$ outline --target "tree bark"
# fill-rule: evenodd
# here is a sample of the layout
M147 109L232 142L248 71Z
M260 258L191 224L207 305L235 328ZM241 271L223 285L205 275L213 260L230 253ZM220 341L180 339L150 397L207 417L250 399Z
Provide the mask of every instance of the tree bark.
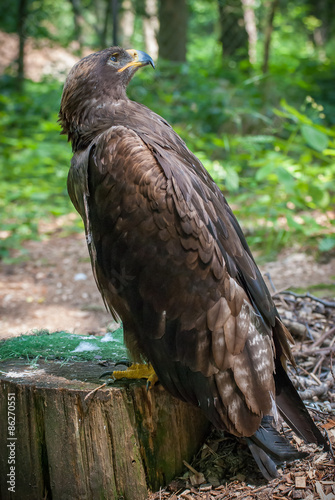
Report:
M186 0L160 0L159 7L159 31L158 35L159 55L161 58L171 61L182 62L186 61L187 20L188 14Z
M143 29L146 50L151 56L154 60L158 57L158 47L157 38L159 30L159 22L157 14L157 0L145 0L146 15L143 19Z
M124 0L122 3L122 9L120 13L120 27L121 43L124 48L131 48L131 39L133 35L134 31L135 15L132 6L131 0Z
M242 59L246 57L248 52L248 37L245 26L243 10L241 0L231 0L228 2L225 0L218 0L220 27L220 42L222 46L222 51L223 57L232 57Z
M256 51L257 47L257 30L255 14L255 0L242 0L245 28L248 35L248 46L249 62L254 65L257 61L257 55Z
M262 70L263 74L266 74L268 72L270 52L270 48L273 29L274 18L278 5L278 0L272 0L270 7L267 24L265 31L264 52Z
M24 75L24 53L26 34L26 21L28 13L28 0L19 0L17 31L19 38L18 68L17 79L17 88L20 93L23 89Z
M79 362L67 364L40 361L36 368L20 360L0 362L0 497L4 500L19 498L30 500L45 498L76 500L90 500L103 499L146 500L148 495L147 487L156 490L182 471L183 459L188 461L201 445L209 427L208 422L199 409L174 399L159 384L147 391L145 382L121 383L100 389L86 398L90 391L99 387L98 378L105 369L88 362ZM8 491L11 474L14 479L15 494Z
M93 2L95 13L95 19L92 26L99 40L100 49L105 49L108 45L107 39L108 31L108 26L111 14L111 0L105 0L101 2L97 0L93 0Z
M74 19L74 32L75 40L78 44L78 53L81 57L84 44L83 30L84 22L84 18L82 12L82 8L81 1L79 0L70 0L71 5L72 7Z
M113 46L117 46L119 42L118 29L118 19L119 9L118 0L111 0L111 4L113 24L112 37L113 35Z

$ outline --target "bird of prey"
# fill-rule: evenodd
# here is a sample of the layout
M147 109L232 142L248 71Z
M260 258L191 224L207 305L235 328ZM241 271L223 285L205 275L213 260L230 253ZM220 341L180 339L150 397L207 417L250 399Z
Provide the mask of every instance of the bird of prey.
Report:
M327 445L293 386L285 370L286 359L295 364L288 343L293 340L282 322L238 223L221 191L198 159L164 119L146 107L129 99L126 93L128 83L139 68L154 63L145 52L112 47L85 57L72 68L64 86L59 116L63 132L72 143L73 157L68 178L68 189L71 200L84 221L88 247L95 279L105 303L115 318L121 318L124 329L124 339L133 360L150 363L164 387L174 396L200 407L217 429L226 430L238 437L246 437L252 453L263 475L269 480L277 475L276 463L301 456L275 428L279 413L296 433L308 442Z

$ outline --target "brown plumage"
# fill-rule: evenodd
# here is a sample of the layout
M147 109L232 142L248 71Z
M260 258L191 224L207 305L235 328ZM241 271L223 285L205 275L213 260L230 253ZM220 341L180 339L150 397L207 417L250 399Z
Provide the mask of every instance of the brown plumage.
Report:
M275 475L274 464L267 462L269 455L276 460L298 456L285 442L282 456L274 443L275 430L262 417L275 413L275 405L294 429L307 441L324 444L323 437L313 423L284 370L285 357L294 363L288 342L292 338L281 322L270 295L251 254L241 229L223 195L203 166L165 120L147 108L126 98L126 87L138 67L154 63L145 53L114 47L86 57L73 67L64 87L59 117L63 131L72 143L74 153L68 180L68 189L73 204L84 220L88 246L95 278L106 305L114 316L122 318L126 345L135 360L147 360L151 362L161 382L174 396L200 406L217 428L227 430L237 436L251 436L250 447L263 473L268 477Z

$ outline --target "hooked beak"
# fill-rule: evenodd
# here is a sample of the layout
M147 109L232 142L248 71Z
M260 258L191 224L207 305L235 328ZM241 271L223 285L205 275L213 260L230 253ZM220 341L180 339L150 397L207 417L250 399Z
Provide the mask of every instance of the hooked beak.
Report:
M145 66L150 64L154 69L155 67L154 63L152 59L148 54L144 52L139 50L130 49L125 51L129 53L133 60L128 63L124 66L118 70L118 72L122 72L128 68L133 66L136 67L140 67Z

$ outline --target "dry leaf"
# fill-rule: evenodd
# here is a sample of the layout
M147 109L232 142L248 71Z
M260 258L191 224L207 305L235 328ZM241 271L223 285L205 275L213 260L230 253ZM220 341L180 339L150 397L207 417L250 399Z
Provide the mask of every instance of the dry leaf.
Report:
M327 454L328 456L327 452L323 452L325 453L321 453L313 462L315 464L319 464L325 461L327 461Z
M296 476L295 479L295 487L298 488L306 488L306 476Z
M187 489L183 491L180 495L181 498L186 498L191 491L190 489Z
M206 482L206 478L205 477L201 472L198 472L190 476L189 479L192 486L197 486L202 484Z
M335 420L331 419L330 419L325 423L320 426L327 430L331 429L335 427Z
M321 485L320 482L317 481L315 484L316 490L318 494L319 495L321 500L325 500L325 495L324 493Z

